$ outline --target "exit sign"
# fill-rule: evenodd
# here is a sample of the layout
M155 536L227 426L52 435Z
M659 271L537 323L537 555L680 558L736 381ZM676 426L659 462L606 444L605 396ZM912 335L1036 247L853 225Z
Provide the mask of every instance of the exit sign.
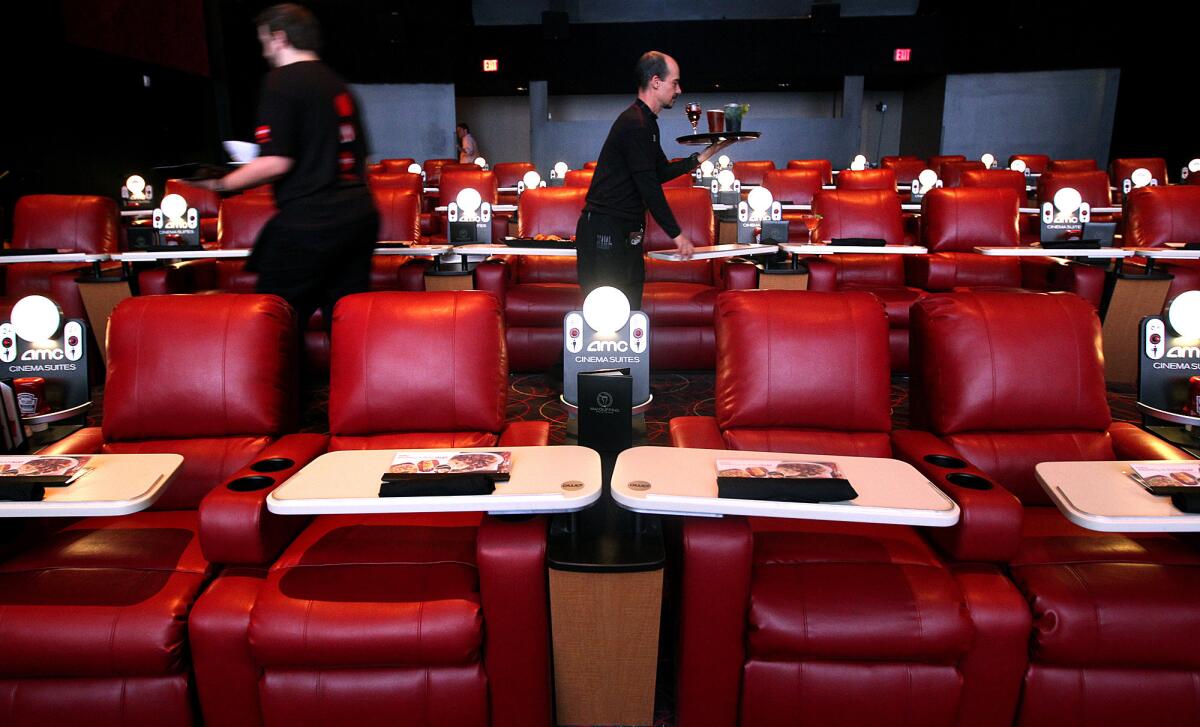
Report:
M894 52L894 62L909 62L911 59L911 48L896 48Z
M483 72L498 72L499 64L498 59L483 59L482 64Z

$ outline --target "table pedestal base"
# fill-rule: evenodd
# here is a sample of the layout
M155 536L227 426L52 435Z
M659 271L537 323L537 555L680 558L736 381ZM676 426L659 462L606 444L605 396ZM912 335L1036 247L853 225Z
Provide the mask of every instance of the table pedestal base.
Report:
M431 274L427 273L424 278L426 291L439 291L470 290L474 289L473 282L473 275L469 273L437 274Z
M1104 317L1102 331L1106 381L1116 383L1135 384L1137 380L1138 351L1141 343L1139 339L1139 326L1142 318L1161 313L1172 279L1169 277L1146 277L1117 275Z
M602 724L653 725L653 718L663 574L662 570L625 573L582 573L550 569L549 574L557 721L561 725Z
M805 271L797 270L782 270L760 269L759 276L759 288L773 290L807 290L809 274Z

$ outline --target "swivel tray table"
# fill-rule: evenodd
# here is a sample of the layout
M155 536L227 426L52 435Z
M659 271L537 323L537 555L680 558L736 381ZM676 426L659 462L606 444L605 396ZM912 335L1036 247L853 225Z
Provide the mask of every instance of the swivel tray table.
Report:
M1034 467L1037 480L1064 516L1077 525L1091 530L1109 532L1200 532L1200 514L1186 513L1174 507L1169 496L1155 496L1129 477L1131 464L1164 464L1170 461L1153 460L1149 461L1084 461L1039 463ZM1195 466L1196 460L1190 460L1186 463Z
M76 517L125 515L145 510L154 504L173 480L185 459L177 454L122 454L70 455L47 455L91 457L85 466L92 468L69 485L61 487L46 487L44 500L35 502L16 502L0 501L0 518L17 517Z

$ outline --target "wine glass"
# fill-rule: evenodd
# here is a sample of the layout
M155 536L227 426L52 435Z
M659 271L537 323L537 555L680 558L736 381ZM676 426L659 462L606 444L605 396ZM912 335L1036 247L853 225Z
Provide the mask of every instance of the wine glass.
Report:
M685 105L685 112L693 130L693 134L698 133L698 124L701 114L701 107L698 103L690 102Z
M805 226L809 234L809 240L810 244L818 244L819 241L813 239L813 235L821 219L821 215L809 213L800 216L801 220Z

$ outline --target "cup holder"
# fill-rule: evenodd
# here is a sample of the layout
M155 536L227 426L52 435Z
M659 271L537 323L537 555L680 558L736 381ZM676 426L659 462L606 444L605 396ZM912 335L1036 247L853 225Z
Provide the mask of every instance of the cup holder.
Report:
M924 456L924 461L939 467L953 469L958 469L966 467L967 463L961 459L952 456L939 454L933 454Z
M955 472L946 476L947 481L955 485L969 489L980 490L990 490L994 486L988 480L980 476L968 473L959 473Z
M261 475L247 476L238 478L228 483L228 489L238 492L250 492L259 490L275 485L275 478Z
M275 472L291 468L295 465L295 461L288 458L276 457L261 460L254 463L250 466L251 470L264 473Z

